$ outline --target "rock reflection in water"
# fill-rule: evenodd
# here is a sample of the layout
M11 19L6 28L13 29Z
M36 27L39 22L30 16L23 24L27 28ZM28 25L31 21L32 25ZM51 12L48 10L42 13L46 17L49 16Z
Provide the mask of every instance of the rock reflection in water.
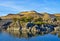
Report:
M47 32L25 32L13 31L7 31L7 33L8 33L12 36L20 38L27 38L34 37L40 35L44 35L49 33Z
M51 34L53 35L57 35L60 39L60 31L56 32L58 31L52 31Z
M58 36L60 39L60 32L58 32Z

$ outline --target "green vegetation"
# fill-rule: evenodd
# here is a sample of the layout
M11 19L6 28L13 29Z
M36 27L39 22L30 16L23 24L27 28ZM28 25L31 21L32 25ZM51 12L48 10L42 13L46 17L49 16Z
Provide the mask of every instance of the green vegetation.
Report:
M33 17L30 17L26 18L28 17L24 17L20 19L20 21L27 22L31 22L33 19Z
M26 22L30 22L33 21L33 24L39 24L40 26L41 24L46 24L45 22L44 23L42 18L37 18L37 19L35 19L33 17L24 17L20 19L15 18L13 19L14 23L16 23L16 21L18 21L19 20L21 24L25 22L26 23ZM34 20L34 21L33 20Z
M16 18L14 18L13 21L14 25L17 25L17 23L20 24L20 19Z
M42 22L44 20L42 18L38 18L34 20L35 22L39 21Z
M55 17L57 18L55 19L60 20L60 17L58 16Z
M41 22L37 21L39 22L33 22L33 24L39 24L37 25L45 24L47 23Z
M13 22L15 25L18 20L20 23L20 19L16 18L13 18Z
M13 18L13 22L16 22L18 19L17 18Z
M33 24L37 24L41 25L42 24L46 24L45 21L44 23L42 18L38 18L34 20Z

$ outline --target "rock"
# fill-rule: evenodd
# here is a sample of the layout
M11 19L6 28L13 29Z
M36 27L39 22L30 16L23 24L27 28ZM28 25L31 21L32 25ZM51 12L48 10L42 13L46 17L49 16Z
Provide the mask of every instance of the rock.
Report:
M37 30L36 31L36 26L33 26L31 30L31 32L36 32Z
M0 17L0 22L2 20Z
M31 27L31 28L35 25L33 23L29 22L28 22L26 26L29 30L29 27Z
M56 31L59 31L60 27L54 27L55 32Z

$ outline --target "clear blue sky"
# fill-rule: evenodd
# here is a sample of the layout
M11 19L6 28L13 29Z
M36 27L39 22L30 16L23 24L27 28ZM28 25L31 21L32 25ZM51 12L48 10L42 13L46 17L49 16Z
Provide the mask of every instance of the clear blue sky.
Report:
M42 12L55 13L60 13L60 0L0 0L0 16L2 16L6 15L10 13L18 13L22 11L27 11L34 10L38 12Z

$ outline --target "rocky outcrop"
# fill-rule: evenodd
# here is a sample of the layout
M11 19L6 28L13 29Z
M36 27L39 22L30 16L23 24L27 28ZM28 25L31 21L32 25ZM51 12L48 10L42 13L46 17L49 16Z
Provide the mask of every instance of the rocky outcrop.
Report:
M0 30L3 30L4 29L5 31L12 22L12 20L1 20L0 23Z
M25 11L25 12L21 12L17 14L8 14L7 16L2 16L1 19L12 19L13 20L15 18L15 19L21 19L15 23L13 22L8 26L7 30L22 30L22 31L27 31L28 30L28 31L45 31L51 29L51 28L48 28L48 26L46 28L42 28L41 26L39 26L37 24L33 24L31 22L36 22L34 20L39 19L39 22L44 22L45 23L45 22L48 22L48 25L49 23L53 23L52 21L53 21L52 19L54 19L56 15L53 15L53 14L49 14L45 12L45 13L42 14L42 13L39 13L35 11ZM26 19L29 20L28 18L29 18L34 21L27 21L30 22L30 23L25 22L26 21ZM23 18L23 23L20 22L20 20ZM40 18L42 21L40 21ZM31 18L31 17L33 17ZM32 19L32 18L34 18ZM25 19L26 18L26 19ZM24 19L25 19L25 20ZM54 23L55 24L55 23ZM53 28L52 29L53 29Z

